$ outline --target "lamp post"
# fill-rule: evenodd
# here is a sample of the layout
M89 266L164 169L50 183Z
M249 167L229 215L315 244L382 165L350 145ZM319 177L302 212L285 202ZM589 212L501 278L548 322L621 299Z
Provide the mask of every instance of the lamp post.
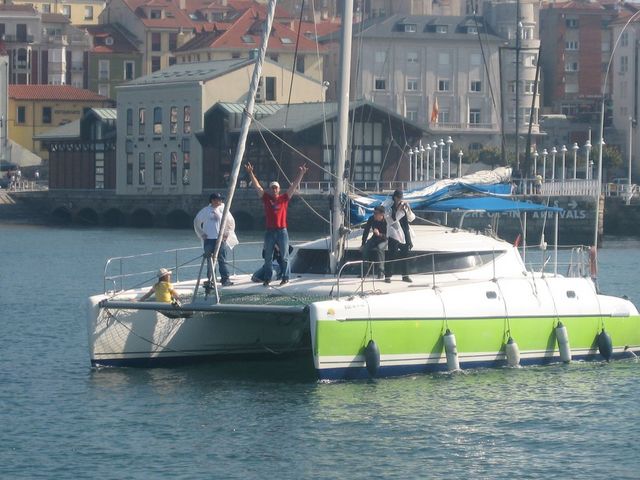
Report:
M420 140L420 181L424 181L424 155L425 149Z
M533 175L534 177L537 176L537 162L539 155L539 154L536 149L533 154L534 160L534 164Z
M436 179L436 175L437 171L436 164L437 158L436 160L438 146L436 141L435 140L432 144L433 158L433 162L432 166L433 172L433 176L434 180Z
M598 185L596 201L594 239L594 246L597 247L598 241L599 226L598 224L600 203L602 170L603 159L604 139L605 103L605 92L609 73L612 63L615 51L625 30L631 22L635 20L638 15L640 15L640 9L629 18L622 28L616 39L612 49L605 73L602 83L601 96L600 140L600 146L598 158Z
M444 167L443 152L443 148L445 144L442 138L439 142L438 144L439 148L440 171L440 179L444 179Z
M452 136L448 136L446 143L447 143L447 171L448 175L447 178L451 178L451 152L452 144L454 143L451 137Z
M585 172L586 179L591 179L592 175L591 174L590 160L589 159L592 146L590 140L588 139L585 143L584 148L585 146L586 152L586 174Z
M429 143L427 142L425 149L427 157L426 162L426 179L429 180L430 171L429 167L430 163L430 156L431 148Z
M566 157L566 153L568 150L564 144L560 150L562 154L562 168L561 179L563 183L565 180L565 172L566 162L565 164Z
M551 151L552 155L552 168L551 179L554 183L555 179L556 157L557 151L557 150L555 146L554 146Z
M409 151L409 182L412 182L413 180L413 161L414 151L410 146Z
M548 154L547 149L543 149L542 156L543 154L543 163L542 174L543 180L546 180L546 162Z
M633 144L632 139L633 117L629 117L629 141L628 164L628 182L627 199L630 200L632 192L631 191L631 184L632 162L632 150Z
M574 159L573 172L573 179L575 180L577 177L577 153L579 149L577 142L574 142L573 146L572 147Z
M458 177L459 179L462 175L461 173L462 171L462 165L463 151L460 149L458 153Z

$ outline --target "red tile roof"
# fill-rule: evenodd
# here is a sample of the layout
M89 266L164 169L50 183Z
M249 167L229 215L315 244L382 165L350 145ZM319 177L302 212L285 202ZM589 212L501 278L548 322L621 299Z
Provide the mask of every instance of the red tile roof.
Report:
M194 23L190 18L186 11L181 10L177 1L167 0L124 0L123 3L129 7L146 27L155 28L194 28ZM166 16L163 18L155 19L147 18L145 11L146 7L152 7L155 9L161 9L172 16Z
M226 31L219 31L209 32L197 35L178 49L177 51L183 52L201 49L224 49L245 50L259 47L261 40L261 26L265 18L264 9L251 8L247 10L231 25L227 27ZM297 32L280 22L273 22L272 33L269 39L267 51L273 53L292 52L296 50ZM298 52L316 52L316 42L303 35L298 39ZM327 47L319 46L321 52L325 51ZM251 43L246 42L245 39L252 39ZM226 26L225 23L218 26Z
M9 85L9 97L16 100L41 100L64 101L96 101L109 102L108 98L91 91L67 85Z

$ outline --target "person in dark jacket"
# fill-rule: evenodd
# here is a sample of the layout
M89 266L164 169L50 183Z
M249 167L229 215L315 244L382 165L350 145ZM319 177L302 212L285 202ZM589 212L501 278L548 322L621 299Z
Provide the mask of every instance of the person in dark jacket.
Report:
M378 278L384 278L384 272L385 250L387 247L387 224L385 218L385 209L381 205L374 208L374 214L369 218L364 228L361 247L363 260L374 262L378 272L377 275ZM368 239L370 231L373 235Z

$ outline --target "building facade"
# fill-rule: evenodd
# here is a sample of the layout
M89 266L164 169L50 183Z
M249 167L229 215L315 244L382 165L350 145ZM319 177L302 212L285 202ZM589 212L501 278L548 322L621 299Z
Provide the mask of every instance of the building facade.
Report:
M629 16L625 16L612 23L612 40L620 39L612 58L612 64L610 69L611 103L610 113L614 132L605 131L605 142L610 145L614 143L618 136L620 150L623 154L624 162L623 170L626 176L629 160L631 161L632 173L634 177L640 174L640 142L638 138L638 120L640 113L640 90L639 86L640 64L640 23L637 19L632 21L625 29Z
M129 38L112 25L97 25L85 27L92 40L92 46L87 55L87 89L109 98L116 99L116 87L141 76L142 64L142 56Z
M255 63L253 59L237 59L175 65L169 68L135 80L118 88L117 153L117 193L138 195L159 194L201 194L203 187L203 157L202 148L195 135L203 129L204 113L219 101L246 102L249 83ZM266 60L263 66L258 103L286 102L288 98L293 103L324 100L324 90L320 82L292 72L273 62ZM292 74L295 78L295 88L289 91Z
M352 97L368 99L405 117L439 136L451 135L474 149L497 144L500 131L500 111L494 99L499 98L500 79L498 65L498 47L504 42L486 26L482 18L395 15L381 19L357 35L354 43L361 43L361 55L354 54L354 62L361 66L361 74L352 87ZM483 44L478 41L478 33L482 34Z
M74 25L84 25L97 24L100 13L104 10L106 3L104 0L65 0L61 1L55 0L13 0L12 3L16 5L32 5L38 12L48 14L60 14L65 16Z
M9 85L9 103L8 132L9 138L44 159L48 159L48 150L40 145L35 136L57 126L80 119L87 109L95 107L108 107L112 104L109 99L92 92L67 85Z
M90 40L86 32L72 25L66 16L54 13L40 13L29 5L0 5L0 35L4 35L4 45L9 57L10 84L37 84L72 85L82 89L85 83L85 52L90 48Z
M606 68L611 52L611 32L608 25L617 12L606 8L598 2L587 2L570 1L562 3L549 3L540 12L540 28L543 54L541 60L545 82L543 91L544 107L553 113L566 115L580 122L590 123L595 126L599 122L600 112L600 101Z

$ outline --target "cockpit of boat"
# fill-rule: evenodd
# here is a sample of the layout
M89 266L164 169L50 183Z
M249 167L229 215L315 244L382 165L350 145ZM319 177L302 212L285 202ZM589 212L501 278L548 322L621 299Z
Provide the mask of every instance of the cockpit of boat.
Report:
M412 226L415 234L414 245L407 262L408 274L413 275L418 274L449 273L475 269L493 262L506 253L510 245L503 241L465 231L439 226ZM326 238L299 245L293 259L291 269L292 274L330 274L330 239ZM342 275L358 275L362 271L359 262L363 259L360 251L362 228L349 234L342 264L354 263L345 267Z

